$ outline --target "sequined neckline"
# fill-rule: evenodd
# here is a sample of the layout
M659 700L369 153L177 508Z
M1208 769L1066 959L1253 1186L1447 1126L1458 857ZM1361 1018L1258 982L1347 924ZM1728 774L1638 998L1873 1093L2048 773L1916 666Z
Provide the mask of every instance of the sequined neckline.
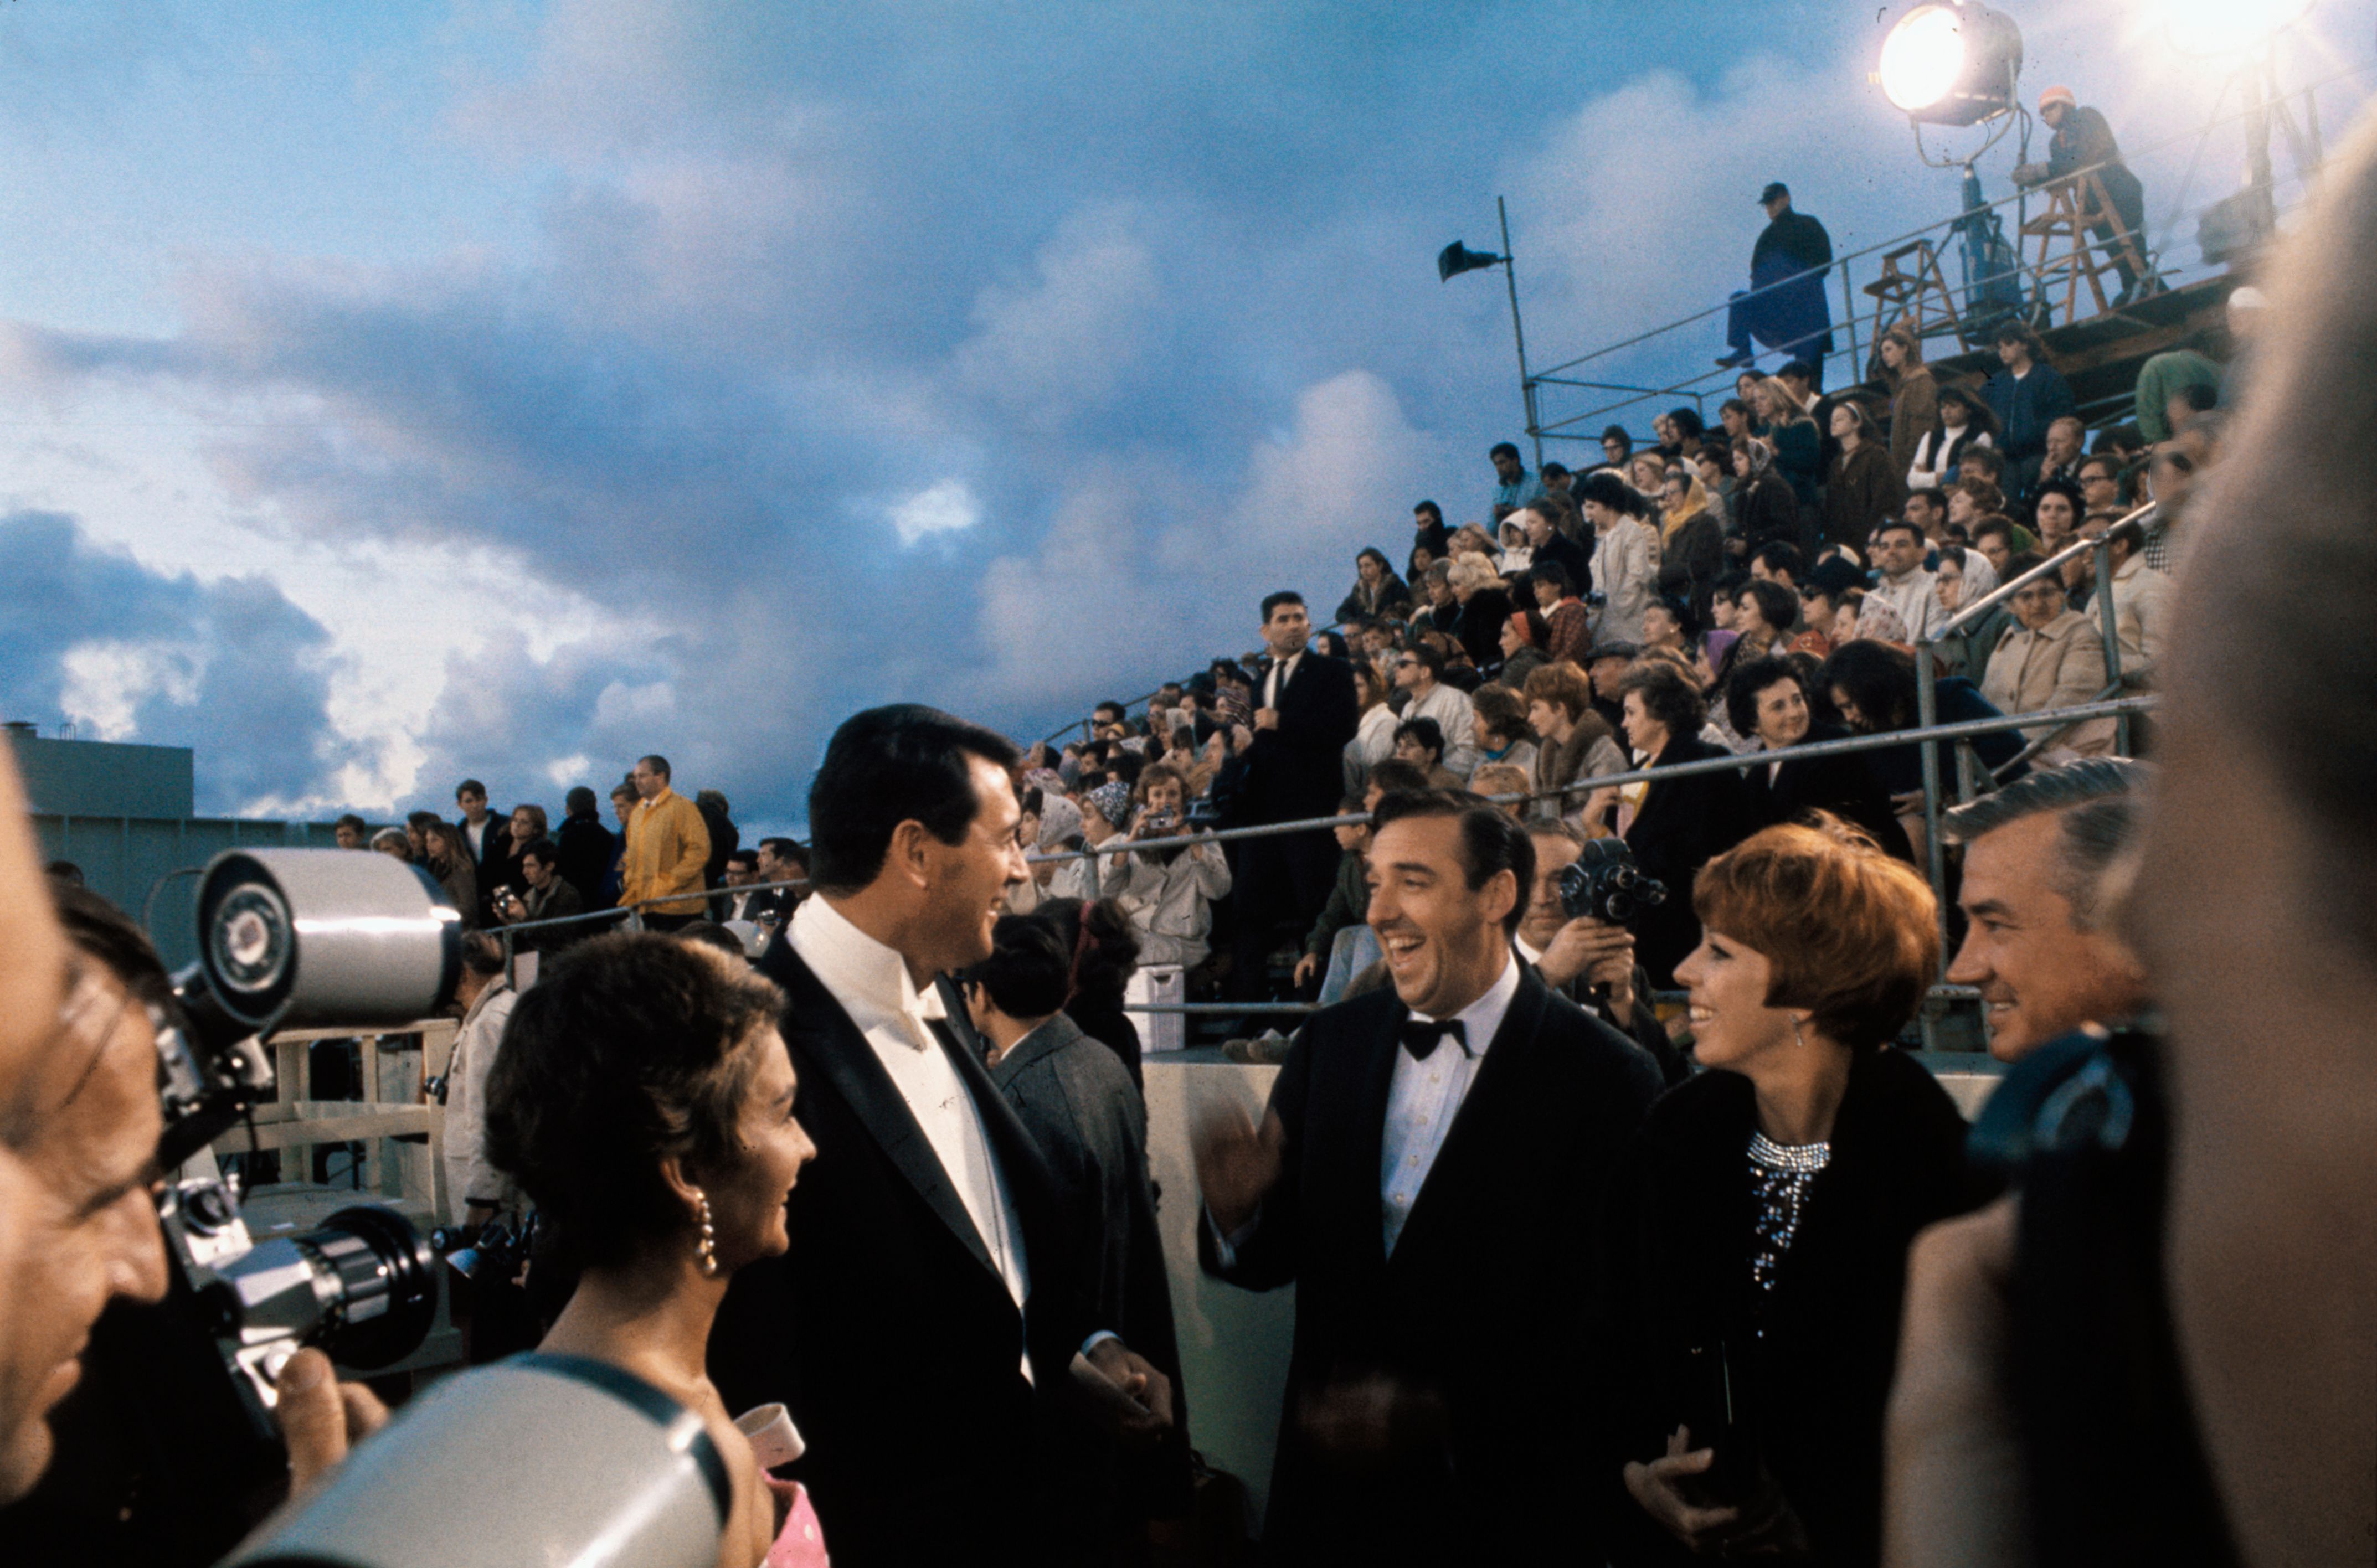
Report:
M1828 1141L1795 1146L1781 1145L1771 1140L1760 1131L1753 1130L1749 1150L1750 1158L1756 1163L1773 1170L1800 1174L1815 1174L1829 1163L1830 1148Z

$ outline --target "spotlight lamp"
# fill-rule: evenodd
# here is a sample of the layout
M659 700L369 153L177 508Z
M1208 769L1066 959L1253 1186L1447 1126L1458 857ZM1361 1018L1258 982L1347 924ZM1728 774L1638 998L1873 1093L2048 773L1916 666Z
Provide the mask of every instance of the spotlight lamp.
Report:
M1917 125L1967 126L1983 123L2014 109L2023 55L2020 30L2008 16L1977 3L1941 3L1917 6L1894 25L1884 41L1873 79L1893 103Z

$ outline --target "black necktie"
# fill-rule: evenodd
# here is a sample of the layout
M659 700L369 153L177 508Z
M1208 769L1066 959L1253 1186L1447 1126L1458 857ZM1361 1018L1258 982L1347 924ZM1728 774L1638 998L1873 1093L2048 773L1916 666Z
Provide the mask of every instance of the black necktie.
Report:
M1449 1036L1466 1051L1465 1028L1459 1020L1430 1021L1414 1017L1400 1025L1397 1031L1400 1043L1415 1060L1424 1060L1432 1053L1442 1038Z

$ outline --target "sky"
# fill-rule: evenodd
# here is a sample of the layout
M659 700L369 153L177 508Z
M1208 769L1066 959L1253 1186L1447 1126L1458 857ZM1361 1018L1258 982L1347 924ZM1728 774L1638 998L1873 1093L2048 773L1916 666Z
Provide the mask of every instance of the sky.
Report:
M690 6L661 0L379 0L372 6L6 0L0 36L0 716L92 738L195 745L201 812L283 817L446 805L462 776L486 779L498 807L614 782L641 753L668 754L681 788L723 790L746 827L792 829L832 727L877 702L930 701L1025 740L1256 640L1257 600L1282 586L1333 608L1363 544L1401 548L1415 498L1482 517L1492 481L1485 449L1522 426L1507 293L1495 273L1437 279L1442 244L1499 250L1494 198L1506 197L1531 360L1538 369L1717 303L1742 283L1762 184L1783 178L1846 253L1951 214L1957 175L1929 167L1867 73L1902 4L1005 5ZM2252 11L2203 0L2008 5L2025 34L2025 96L2060 80L2112 117L2180 277L2201 276L2187 213L2238 184L2244 158L2235 125L2199 137L2235 58L2176 50L2165 13ZM2358 71L2318 95L2331 142L2365 101L2377 53L2362 11L2326 0L2279 47L2288 84ZM1708 368L1722 331L1706 321L1595 362L1588 377L1663 386ZM2010 144L1981 161L1991 196L2006 194Z

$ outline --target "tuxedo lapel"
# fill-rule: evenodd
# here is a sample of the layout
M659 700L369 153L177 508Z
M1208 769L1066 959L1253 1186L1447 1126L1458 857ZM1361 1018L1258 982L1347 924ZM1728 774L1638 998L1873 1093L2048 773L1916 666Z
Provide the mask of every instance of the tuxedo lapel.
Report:
M1413 1254L1415 1241L1425 1241L1438 1211L1453 1212L1471 1174L1506 1122L1506 1109L1524 1096L1539 1030L1547 1008L1549 992L1531 968L1523 968L1519 986L1415 1198L1392 1256L1401 1260Z
M1410 1016L1407 1006L1394 1006L1380 1039L1369 1044L1358 1065L1359 1076L1348 1099L1353 1116L1355 1158L1349 1162L1347 1176L1356 1189L1348 1199L1348 1212L1372 1217L1362 1229L1365 1265L1382 1267L1387 1259L1382 1225L1378 1218L1385 1124L1397 1054L1401 1050L1397 1029Z
M983 1267L997 1272L988 1249L924 1132L868 1041L841 1004L781 935L770 946L758 966L785 989L789 1000L783 1031L799 1062L830 1082L892 1165Z

